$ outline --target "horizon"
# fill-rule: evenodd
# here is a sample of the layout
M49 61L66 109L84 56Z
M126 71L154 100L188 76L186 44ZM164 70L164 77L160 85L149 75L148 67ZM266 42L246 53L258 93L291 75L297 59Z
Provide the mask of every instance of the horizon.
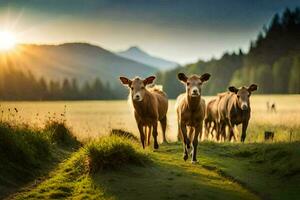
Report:
M93 1L83 4L81 0L72 1L72 5L66 0L55 3L48 1L39 2L35 0L22 2L0 1L0 30L9 30L16 35L18 43L44 45L56 45L64 43L87 43L98 46L113 52L123 51L133 46L137 46L149 54L155 56L176 62L182 65L200 60L206 61L215 58L219 58L226 52L238 52L239 48L245 53L249 51L250 42L256 39L258 34L263 31L263 27L268 25L273 16L277 13L281 14L284 9L288 7L292 10L300 5L300 1L275 1L268 0L255 3L244 1L218 1L214 3L202 1L192 1L188 3L181 1L174 3L170 1L137 1L131 0L126 3L117 1Z

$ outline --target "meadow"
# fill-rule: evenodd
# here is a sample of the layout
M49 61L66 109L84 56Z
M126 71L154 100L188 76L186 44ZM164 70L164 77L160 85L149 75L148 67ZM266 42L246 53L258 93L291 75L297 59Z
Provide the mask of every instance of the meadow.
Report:
M43 126L44 122L50 118L60 118L65 119L67 124L80 140L88 140L108 133L112 128L117 129L123 129L138 135L138 130L131 110L126 99L119 101L59 101L49 102L45 101L39 102L1 102L0 111L2 111L2 120L7 119L11 121L25 122L35 126ZM300 141L300 95L253 95L251 98L251 105L252 111L246 142L262 142L264 138L264 131L275 131L274 141ZM175 141L177 137L177 124L174 106L176 101L170 99L168 115L168 123L167 136L170 141ZM277 112L268 112L266 104L267 101L276 104ZM208 96L203 98L207 101L215 97ZM241 130L241 126L236 132L237 136ZM19 111L15 113L15 107Z
M248 137L245 144L237 143L217 143L209 141L201 142L198 149L198 164L185 163L182 158L182 148L180 142L172 142L168 144L161 144L159 150L153 150L152 146L142 149L140 144L134 119L126 101L87 101L53 102L1 102L0 141L0 198L17 199L192 199L297 199L299 195L300 150L299 139L300 95L291 95L287 96L279 95L253 95L252 100L252 117L248 131ZM168 136L169 141L175 141L176 136L176 118L174 108L175 100L170 100ZM275 131L274 142L263 142L263 134L265 130ZM273 112L267 111L266 106L267 101L276 103L277 111ZM212 97L204 97L208 102ZM127 130L129 132L119 131L115 129Z

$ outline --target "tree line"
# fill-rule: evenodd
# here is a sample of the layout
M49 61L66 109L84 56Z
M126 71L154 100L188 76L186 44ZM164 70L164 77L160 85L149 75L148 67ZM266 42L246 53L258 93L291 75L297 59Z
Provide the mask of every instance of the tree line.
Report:
M0 74L0 99L3 100L86 100L109 99L113 99L118 97L114 93L109 84L103 84L101 80L98 77L88 83L87 81L80 87L76 79L65 79L61 81L55 81L53 80L47 81L42 77L38 79L30 72L25 72L18 70L12 69L7 70L2 70Z
M275 14L268 26L264 26L262 31L255 41L251 41L250 48L248 53L244 53L240 50L233 53L226 53L219 59L213 59L207 62L200 60L198 62L166 72L162 72L158 74L159 83L161 83L168 94L172 98L176 97L180 91L185 91L176 78L176 73L181 72L201 74L207 72L212 74L211 80L204 87L204 95L214 95L219 92L225 91L229 85L234 85L238 87L244 85L248 85L252 83L259 84L259 93L279 93L283 94L292 93L300 93L300 9L298 8L291 10L287 8L281 15Z

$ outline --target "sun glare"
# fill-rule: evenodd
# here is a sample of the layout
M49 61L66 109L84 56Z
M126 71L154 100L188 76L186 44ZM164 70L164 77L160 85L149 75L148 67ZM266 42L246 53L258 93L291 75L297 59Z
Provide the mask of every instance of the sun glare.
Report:
M14 48L16 44L16 38L14 34L8 31L0 31L0 51L6 51L10 50Z

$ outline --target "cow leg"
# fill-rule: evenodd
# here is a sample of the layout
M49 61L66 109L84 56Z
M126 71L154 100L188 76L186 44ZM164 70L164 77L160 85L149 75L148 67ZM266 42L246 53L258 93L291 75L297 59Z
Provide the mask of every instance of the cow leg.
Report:
M233 136L232 134L234 142L238 141L236 140L236 136L234 132L236 126L234 124L233 129Z
M229 128L229 139L228 137L229 141L229 143L232 139L233 136L234 138L234 133L233 126L230 125Z
M220 135L220 131L221 123L219 122L220 123L216 123L216 130L215 128L216 132L216 136L215 137L216 141L219 141Z
M148 144L146 145L150 146L151 134L152 126L147 127L149 128L148 133L148 142L147 140Z
M217 132L217 123L215 122L213 122L213 126L212 126L210 134L213 141L215 139L214 134L214 132Z
M190 148L190 142L188 137L187 136L187 130L186 125L182 124L180 124L180 130L182 134L183 142L183 146L184 152L183 159L186 161L188 158L188 152Z
M214 121L213 123L211 122L210 121L210 125L209 132L207 138L209 138L209 133L212 137L213 140L213 133L215 125Z
M241 142L244 142L246 137L246 132L248 125L248 120L244 120L242 124L242 131Z
M209 136L210 131L211 127L211 123L206 119L204 123L205 123L205 137L208 138Z
M218 141L221 141L222 140L222 136L223 138L225 134L226 136L226 124L224 122L220 122L220 126L218 134L218 139L217 137Z
M189 131L188 137L190 141L192 140L194 129L195 128L191 127L190 126Z
M145 148L145 137L143 128L142 124L138 124L138 128L140 133L140 138L143 148L144 150Z
M157 120L153 125L152 136L153 134L154 142L154 149L158 149L159 147L157 139L158 132L157 131Z
M200 132L202 131L202 124L200 125L196 127L195 126L195 131L193 140L192 145L193 143L192 159L192 163L196 163L197 161L197 157L196 159L197 153L198 139L199 133L201 136Z
M180 124L178 121L178 128L177 139L178 141L182 141L182 136Z
M145 141L145 147L147 145L148 131L146 130L148 130L146 125L145 127L144 125L144 129Z
M160 120L162 130L163 136L163 142L166 143L167 143L166 134L167 119L166 115L162 120Z

